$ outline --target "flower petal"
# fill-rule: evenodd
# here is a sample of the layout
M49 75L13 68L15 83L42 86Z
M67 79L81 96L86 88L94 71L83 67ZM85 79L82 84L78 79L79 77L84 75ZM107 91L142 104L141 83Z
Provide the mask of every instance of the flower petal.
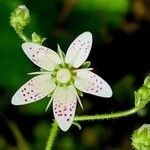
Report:
M80 67L85 61L89 55L91 49L92 43L92 34L89 32L85 32L80 35L72 42L67 51L65 61L66 63L71 65L76 68Z
M22 44L22 47L25 53L33 63L42 68L50 71L54 69L56 65L60 64L61 62L61 60L58 54L52 50L46 47L42 46L38 44L27 42Z
M73 121L73 120L75 113L77 101L75 90L75 88L71 85L68 87L59 87L55 93L53 100L53 110L54 116L59 126L63 131L67 131L70 127Z
M111 88L106 81L105 81L100 77L94 73L90 71L86 70L76 70L77 72L77 76L75 80L75 83L74 84L76 88L86 93L92 94L97 96L104 97L110 97L112 96L112 92Z
M14 105L22 105L34 102L39 100L43 98L53 91L54 90L56 86L55 83L54 83L50 80L51 76L50 74L44 74L42 75L41 75L34 77L23 85L14 95L12 98L11 104L12 103Z

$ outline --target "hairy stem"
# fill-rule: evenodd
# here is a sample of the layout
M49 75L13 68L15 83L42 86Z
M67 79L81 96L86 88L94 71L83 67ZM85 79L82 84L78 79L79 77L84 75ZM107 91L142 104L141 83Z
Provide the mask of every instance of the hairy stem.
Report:
M15 29L16 32L21 39L25 42L31 41L30 40L30 38L29 40L25 34L24 34L22 30Z
M102 114L92 115L78 116L74 118L74 121L89 121L100 120L109 119L113 119L121 117L125 117L129 115L131 115L137 112L140 108L135 107L135 108L130 109L126 111L121 112L117 112L108 114Z
M55 139L57 135L58 130L58 126L55 120L54 122L51 129L50 128L50 133L46 146L45 150L52 150L52 147Z

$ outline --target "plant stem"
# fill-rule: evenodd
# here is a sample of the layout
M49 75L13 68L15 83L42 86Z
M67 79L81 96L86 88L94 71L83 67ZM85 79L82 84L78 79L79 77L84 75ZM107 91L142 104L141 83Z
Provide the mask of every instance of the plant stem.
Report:
M58 130L58 126L55 120L54 122L51 129L50 128L50 133L46 146L45 150L52 150L52 147L55 139L57 135Z
M100 120L109 119L113 119L121 117L125 117L131 115L135 113L141 109L143 108L141 107L134 107L134 108L124 111L120 112L122 111L118 112L105 114L89 115L83 116L78 116L74 118L74 121L89 121ZM55 139L57 135L58 130L58 126L56 122L56 120L53 124L52 128L51 128L49 137L47 143L45 150L52 150L52 147Z
M108 114L104 114L90 115L82 116L78 116L74 118L74 121L89 121L100 120L109 119L113 119L121 117L125 117L129 115L131 115L135 113L140 109L136 107L131 109L130 109L126 111L121 112L117 112Z
M23 32L22 30L16 29L15 30L16 32L21 39L25 42L31 41L27 38L27 37Z

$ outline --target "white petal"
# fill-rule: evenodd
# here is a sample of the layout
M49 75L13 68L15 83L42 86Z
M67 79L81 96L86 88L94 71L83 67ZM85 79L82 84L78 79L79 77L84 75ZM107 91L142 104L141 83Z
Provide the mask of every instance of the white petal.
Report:
M92 43L92 34L89 32L85 32L80 35L72 42L67 51L65 61L66 63L71 65L76 68L80 67L85 61L89 55L91 49Z
M75 113L77 101L75 90L75 89L72 85L68 87L59 87L56 92L53 99L53 110L54 116L59 126L63 131L67 131L70 127L72 124Z
M106 81L105 81L100 77L94 73L90 71L86 70L77 70L77 74L74 85L75 85L76 88L86 93L92 94L97 96L104 97L110 97L112 96L112 92L111 88Z
M43 74L45 75L40 75L33 78L27 82L16 92L12 98L11 104L12 103L14 105L22 105L34 102L43 98L53 91L54 90L56 86L55 83L54 83L50 80L51 76L50 74Z
M58 54L52 50L46 47L42 46L38 44L27 42L22 44L22 47L25 53L33 63L42 68L50 71L54 69L56 65L60 64L61 62L61 60Z

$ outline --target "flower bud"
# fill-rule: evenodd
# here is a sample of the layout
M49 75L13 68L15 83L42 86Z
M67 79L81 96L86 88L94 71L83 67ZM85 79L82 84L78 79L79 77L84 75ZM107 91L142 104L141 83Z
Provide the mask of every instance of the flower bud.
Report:
M10 19L10 23L14 28L18 30L22 30L27 24L28 22L29 24L30 17L28 8L24 5L19 5L11 14Z
M150 76L147 76L144 81L144 86L147 86L145 87L150 88Z
M150 89L144 86L140 87L142 88L139 88L137 92L135 92L135 106L141 107L142 108L143 107L149 102L150 98Z
M132 138L132 146L137 150L146 150L150 149L150 126L149 124L145 124L143 125L137 130L135 130L133 134L131 140Z
M43 38L39 35L34 32L32 35L32 42L35 43L42 44L46 39L47 38Z

